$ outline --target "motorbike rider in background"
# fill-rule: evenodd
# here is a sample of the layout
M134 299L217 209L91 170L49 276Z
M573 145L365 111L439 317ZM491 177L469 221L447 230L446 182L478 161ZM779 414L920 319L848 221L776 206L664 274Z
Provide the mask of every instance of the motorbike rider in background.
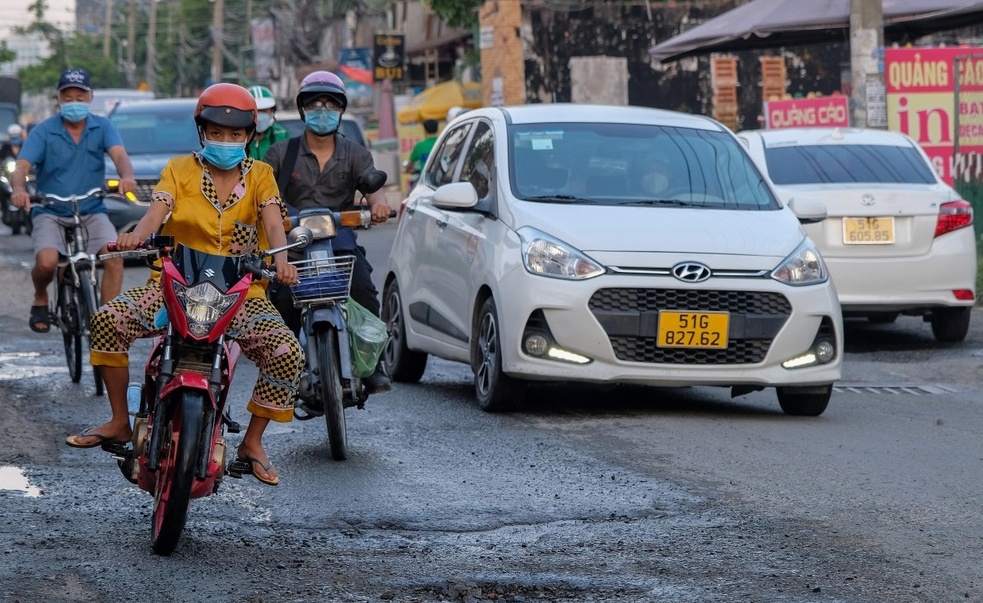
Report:
M256 101L258 109L256 134L247 147L248 156L256 160L262 160L269 148L277 142L290 138L290 134L284 127L277 123L275 115L276 107L276 100L271 90L264 86L255 85L249 88L250 93Z
M16 159L23 142L23 129L20 125L15 123L8 126L7 131L8 140L4 142L0 148L0 162L5 162L9 159Z
M60 113L45 120L33 128L21 148L11 180L14 206L30 209L31 199L26 189L26 177L33 167L38 192L66 197L83 193L94 188L105 186L105 154L110 156L120 176L119 192L124 195L137 190L132 166L116 126L106 118L89 112L93 94L89 74L85 69L69 68L61 74L58 84L58 98ZM31 212L33 227L32 238L36 261L31 273L35 291L28 325L34 332L44 333L50 330L47 289L52 280L61 254L66 255L64 227L72 223L72 209L69 204L61 203L48 207L32 207ZM88 253L104 253L106 243L116 240L117 233L108 216L108 211L101 198L91 198L80 204L82 222L87 233ZM101 286L101 300L111 299L120 293L123 276L123 260L116 258L104 262Z
M360 176L375 168L371 154L365 147L337 135L342 115L349 104L344 84L338 76L328 71L316 71L302 79L296 101L299 113L306 123L306 130L299 138L299 146L294 157L288 157L288 147L291 141L282 141L272 146L263 159L272 166L281 187L281 196L292 211L313 207L326 207L336 211L349 210L355 207L356 186ZM378 318L380 314L379 296L371 277L372 268L366 257L364 248L357 244L355 230L347 227L340 228L332 246L338 254L355 256L351 286L351 297ZM271 293L271 299L295 334L300 331L300 317L287 287L280 287ZM364 196L370 207L373 224L384 223L389 217L391 209L384 191L380 190ZM369 394L390 391L391 382L380 361L374 372L363 381Z
M257 111L255 101L245 88L227 82L209 86L199 97L194 114L203 151L170 159L153 193L150 208L132 232L119 235L116 246L121 250L132 250L157 231L170 213L161 234L174 236L176 243L216 255L237 256L286 245L283 220L286 216L270 166L247 157L245 150L255 129ZM264 484L276 485L280 480L263 447L262 436L270 420L287 423L293 419L293 399L305 359L300 343L266 297L266 281L253 281L245 302L231 322L227 333L260 371L247 407L252 416L236 454L251 465L253 475ZM129 347L136 338L162 334L166 328L154 319L164 303L158 273L145 285L128 290L99 309L91 318L90 358L92 365L101 367L112 412L110 421L67 438L68 445L86 449L107 443L128 442L132 436L127 409L126 392L129 379ZM278 283L295 284L296 268L287 262L286 251L274 255Z

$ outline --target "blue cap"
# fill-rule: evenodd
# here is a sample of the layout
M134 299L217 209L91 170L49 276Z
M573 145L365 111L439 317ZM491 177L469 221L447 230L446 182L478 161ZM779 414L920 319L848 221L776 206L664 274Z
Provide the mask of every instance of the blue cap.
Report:
M88 91L92 91L89 73L85 70L80 68L71 68L62 72L59 81L57 89L59 92L67 88L73 87Z

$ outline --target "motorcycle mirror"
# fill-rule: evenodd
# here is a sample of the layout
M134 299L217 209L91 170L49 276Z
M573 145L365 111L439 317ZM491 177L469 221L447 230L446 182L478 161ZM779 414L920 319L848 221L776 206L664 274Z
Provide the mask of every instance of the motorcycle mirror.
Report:
M288 234L287 238L288 244L293 245L297 244L295 248L301 249L309 245L313 238L313 234L309 227L299 226L292 229Z
M385 171L377 169L373 169L360 176L357 187L358 191L365 195L373 193L381 189L385 184L388 177Z

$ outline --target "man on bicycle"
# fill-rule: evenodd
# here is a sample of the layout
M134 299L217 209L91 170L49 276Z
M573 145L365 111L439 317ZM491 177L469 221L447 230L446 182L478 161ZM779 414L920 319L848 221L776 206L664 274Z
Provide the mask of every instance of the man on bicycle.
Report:
M348 101L344 84L338 76L328 71L315 71L302 80L296 100L297 108L307 127L292 154L289 150L290 140L272 145L263 160L272 166L280 187L281 196L291 211L314 207L328 207L335 211L353 209L358 178L374 167L371 153L361 145L336 135ZM348 227L340 229L332 245L341 253L355 255L351 286L351 297L375 316L381 314L378 293L371 279L372 269L361 246L357 245L355 231ZM300 331L299 311L294 308L288 289L284 287L271 294L271 299L295 334ZM380 190L365 196L370 208L373 224L384 223L389 217L391 209L384 191ZM368 393L381 393L391 390L391 381L380 363L372 374L364 380Z
M68 197L105 185L105 168L104 155L108 153L120 174L119 193L125 194L136 190L132 166L117 129L108 119L89 113L92 91L89 73L83 69L71 68L63 72L58 83L58 98L60 113L45 120L32 129L19 153L12 179L12 202L16 207L31 208L31 199L25 188L28 171L35 169L38 192ZM57 268L60 254L66 254L64 227L71 223L72 209L67 203L48 207L35 206L31 210L33 225L32 241L37 260L31 274L35 290L29 325L34 332L45 333L50 330L47 290ZM117 234L101 198L92 198L80 204L83 225L88 235L88 253L104 253L106 243L116 240ZM101 298L107 301L119 295L123 277L123 263L120 258L104 261Z

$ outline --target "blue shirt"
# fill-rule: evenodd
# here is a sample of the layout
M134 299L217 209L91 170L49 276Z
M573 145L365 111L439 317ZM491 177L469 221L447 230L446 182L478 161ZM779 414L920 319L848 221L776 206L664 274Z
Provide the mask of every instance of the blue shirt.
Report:
M34 167L38 193L65 196L84 193L94 188L105 186L105 156L111 147L123 144L116 126L104 117L91 114L86 119L86 125L78 145L67 130L60 115L55 115L45 120L32 129L21 149L17 159L29 161ZM80 206L81 214L108 213L104 203L99 198L85 201ZM35 206L31 213L51 213L63 216L71 216L71 205L58 203L50 208Z

